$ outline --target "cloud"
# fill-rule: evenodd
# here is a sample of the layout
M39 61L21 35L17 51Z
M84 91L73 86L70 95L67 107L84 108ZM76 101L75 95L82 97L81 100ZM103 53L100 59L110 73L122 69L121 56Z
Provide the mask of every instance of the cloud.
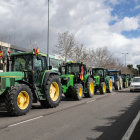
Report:
M120 33L123 31L130 31L139 29L139 18L138 14L132 17L124 17L122 20L117 14L113 17L112 13L114 6L122 3L126 3L126 0L91 0L51 0L50 3L50 50L51 54L53 54L52 50L57 41L58 33L62 33L67 30L71 33L75 34L75 37L78 42L85 44L86 47L95 49L99 47L107 46L114 55L119 57L123 59L122 52L128 52L130 57L129 56L128 62L132 61L135 65L140 58L138 54L139 50L140 38L127 38ZM36 43L40 50L47 53L47 27L48 23L47 19L48 17L47 0L36 0L32 1L22 0L21 1L17 0L1 0L0 7L1 10L0 15L0 20L1 24L0 29L0 34L4 33L6 28L6 30L13 40L16 40L16 45L27 48L29 48L30 38ZM113 21L117 22L113 26L108 24Z

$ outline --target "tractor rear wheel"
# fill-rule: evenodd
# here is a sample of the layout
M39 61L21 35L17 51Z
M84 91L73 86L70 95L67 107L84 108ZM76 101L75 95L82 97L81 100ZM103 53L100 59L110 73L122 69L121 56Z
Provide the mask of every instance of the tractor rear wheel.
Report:
M52 108L58 106L61 100L62 94L62 89L61 84L57 75L50 75L45 87L46 100L44 100L40 101L41 105L45 108Z
M122 79L120 77L119 82L119 84L120 88L118 89L122 90Z
M74 84L74 86L72 88L72 96L74 100L81 100L83 96L83 88L82 84Z
M123 84L124 89L125 88L126 88L127 83L125 81Z
M127 89L129 85L128 86L129 83L127 79L126 85Z
M8 90L8 91L6 95L5 102L7 110L11 115L16 116L21 116L26 114L31 109L32 103L32 97L33 99L31 90L27 85L23 84L18 84L13 86Z
M119 82L117 80L115 83L115 90L119 90Z
M90 98L88 97L92 98L94 94L94 82L92 78L89 78L87 82L87 93L84 93L85 97L87 97Z
M112 79L109 78L108 81L108 87L107 92L110 93L112 92L113 86Z
M100 90L100 94L105 94L106 92L106 86L104 82L102 85L101 83Z

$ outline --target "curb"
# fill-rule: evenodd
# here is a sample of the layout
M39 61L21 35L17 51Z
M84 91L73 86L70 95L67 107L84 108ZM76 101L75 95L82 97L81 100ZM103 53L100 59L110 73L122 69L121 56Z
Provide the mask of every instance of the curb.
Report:
M136 117L131 124L127 130L125 134L121 140L129 140L138 122L140 118L140 110Z

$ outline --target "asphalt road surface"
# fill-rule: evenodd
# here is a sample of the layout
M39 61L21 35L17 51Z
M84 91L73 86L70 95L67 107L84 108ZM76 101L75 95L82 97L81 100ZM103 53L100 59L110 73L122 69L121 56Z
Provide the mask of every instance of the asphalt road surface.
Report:
M104 95L95 94L93 98L84 98L80 101L74 101L70 99L63 98L60 104L57 108L46 109L42 108L39 104L34 104L32 108L28 114L24 116L18 117L9 117L4 107L0 108L0 140L59 140L116 140L121 140L121 139L127 130L133 120L136 116L140 109L140 92L129 92L129 87L120 91L115 91L111 93L107 93Z

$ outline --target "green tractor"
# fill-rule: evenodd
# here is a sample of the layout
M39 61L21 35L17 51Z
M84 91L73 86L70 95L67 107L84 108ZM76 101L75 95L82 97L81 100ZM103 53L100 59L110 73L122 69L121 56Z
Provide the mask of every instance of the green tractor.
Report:
M108 93L111 93L113 88L112 77L110 76L108 76L108 69L104 68L92 68L92 77L94 78L95 84L95 93L96 93L98 89L100 92L100 94L105 94L107 90Z
M130 86L131 83L133 79L133 76L131 74L127 74L127 77L129 81L128 85Z
M123 87L126 88L129 86L129 79L127 78L127 74L121 74L122 79L123 83Z
M59 72L62 74L59 77L61 80L63 92L66 98L72 97L73 99L74 100L81 100L84 94L85 97L93 97L94 93L94 83L93 79L90 74L87 74L87 71L86 64L82 63L84 62L74 63L72 60L71 62L63 63L64 64L60 65Z
M32 105L32 103L37 103L37 101L39 101L43 107L48 108L48 107L52 108L58 106L61 100L62 92L61 84L59 80L58 73L50 70L53 67L47 65L47 58L46 54L40 53L39 52L34 50L33 52L28 52L13 54L10 56L8 56L8 60L7 71L9 72L1 72L0 75L0 104L1 104L5 103L5 107L6 107L9 114L17 116L25 115L31 109ZM10 69L11 67L11 71L9 71L9 64L11 64Z

